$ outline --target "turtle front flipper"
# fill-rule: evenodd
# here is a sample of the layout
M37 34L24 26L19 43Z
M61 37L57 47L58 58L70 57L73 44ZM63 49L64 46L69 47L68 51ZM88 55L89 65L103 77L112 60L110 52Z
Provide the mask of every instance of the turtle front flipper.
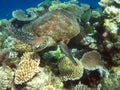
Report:
M52 46L56 44L54 40L54 39L49 36L42 36L40 37L35 37L33 43L32 42L33 48L33 50L36 51L41 51L47 47L48 47Z
M70 50L67 45L63 42L60 42L61 49L66 56L75 64L73 65L77 65L77 63L74 59Z

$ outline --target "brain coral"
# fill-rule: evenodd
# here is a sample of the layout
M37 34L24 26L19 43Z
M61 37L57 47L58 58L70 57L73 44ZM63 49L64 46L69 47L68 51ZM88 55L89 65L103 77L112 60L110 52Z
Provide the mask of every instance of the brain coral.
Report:
M72 64L72 61L67 57L63 57L60 61L58 65L59 70L61 75L62 80L64 81L71 80L75 80L81 78L83 74L83 66L81 62L77 59L75 57L75 61L76 61L78 65L76 67L73 62Z
M38 67L40 63L39 57L32 52L27 52L25 53L24 54L21 58L21 61L18 66L15 72L15 79L14 80L15 84L21 84L27 81L33 77L39 70L38 71L39 67Z

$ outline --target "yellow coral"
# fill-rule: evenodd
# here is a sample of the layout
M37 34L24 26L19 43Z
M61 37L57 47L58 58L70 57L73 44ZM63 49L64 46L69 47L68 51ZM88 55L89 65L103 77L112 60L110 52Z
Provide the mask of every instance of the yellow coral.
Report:
M31 45L30 45L19 40L15 40L14 44L15 50L20 51L31 51L32 49Z
M47 85L45 88L45 90L54 90L56 89L52 86L54 85Z
M28 52L24 53L25 54L21 57L21 61L18 66L16 71L15 72L15 81L14 79L15 84L21 84L27 81L33 77L39 70L39 66L40 62L39 57L37 56L32 52Z
M77 59L75 57L75 61L76 61L78 65L76 67L68 57L65 57L61 59L58 65L59 70L62 78L64 82L65 81L70 80L75 80L81 78L83 74L83 66L81 62Z
M119 77L120 75L120 65L116 66L114 66L110 69L116 74L116 77Z
M116 4L120 5L120 0L114 0L114 1Z
M0 90L6 90L11 88L11 86L13 78L13 73L12 69L7 66L5 68L1 67L0 68Z

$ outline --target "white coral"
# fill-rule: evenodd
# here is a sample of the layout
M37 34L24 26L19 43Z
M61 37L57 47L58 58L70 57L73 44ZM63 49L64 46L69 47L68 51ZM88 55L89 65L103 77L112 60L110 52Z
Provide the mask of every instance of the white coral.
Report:
M112 15L116 15L114 16L118 15L119 11L119 9L114 6L108 6L110 7L106 7L103 12L103 13L107 14L111 16Z
M0 67L0 90L5 90L9 88L11 88L12 81L13 77L13 73L11 69L8 67L2 68L4 67Z

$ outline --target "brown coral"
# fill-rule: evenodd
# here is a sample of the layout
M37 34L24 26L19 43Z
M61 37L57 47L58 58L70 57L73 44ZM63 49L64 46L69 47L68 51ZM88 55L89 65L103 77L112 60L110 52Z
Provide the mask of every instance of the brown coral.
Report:
M15 81L14 79L15 84L21 84L27 81L33 77L39 70L39 67L38 67L40 63L39 57L37 56L32 52L28 52L24 53L24 54L21 58L21 62L20 62L16 71L15 72Z
M99 54L100 53L94 50L92 51L90 51L84 54L82 57L81 61L85 69L92 70L98 69L100 67L104 67L104 63L101 59L101 55Z
M75 80L81 78L83 74L83 66L81 62L77 59L75 57L75 61L76 61L78 65L76 67L73 62L72 64L72 61L67 57L63 57L60 61L58 65L59 70L61 75L62 80L64 81L71 80Z

